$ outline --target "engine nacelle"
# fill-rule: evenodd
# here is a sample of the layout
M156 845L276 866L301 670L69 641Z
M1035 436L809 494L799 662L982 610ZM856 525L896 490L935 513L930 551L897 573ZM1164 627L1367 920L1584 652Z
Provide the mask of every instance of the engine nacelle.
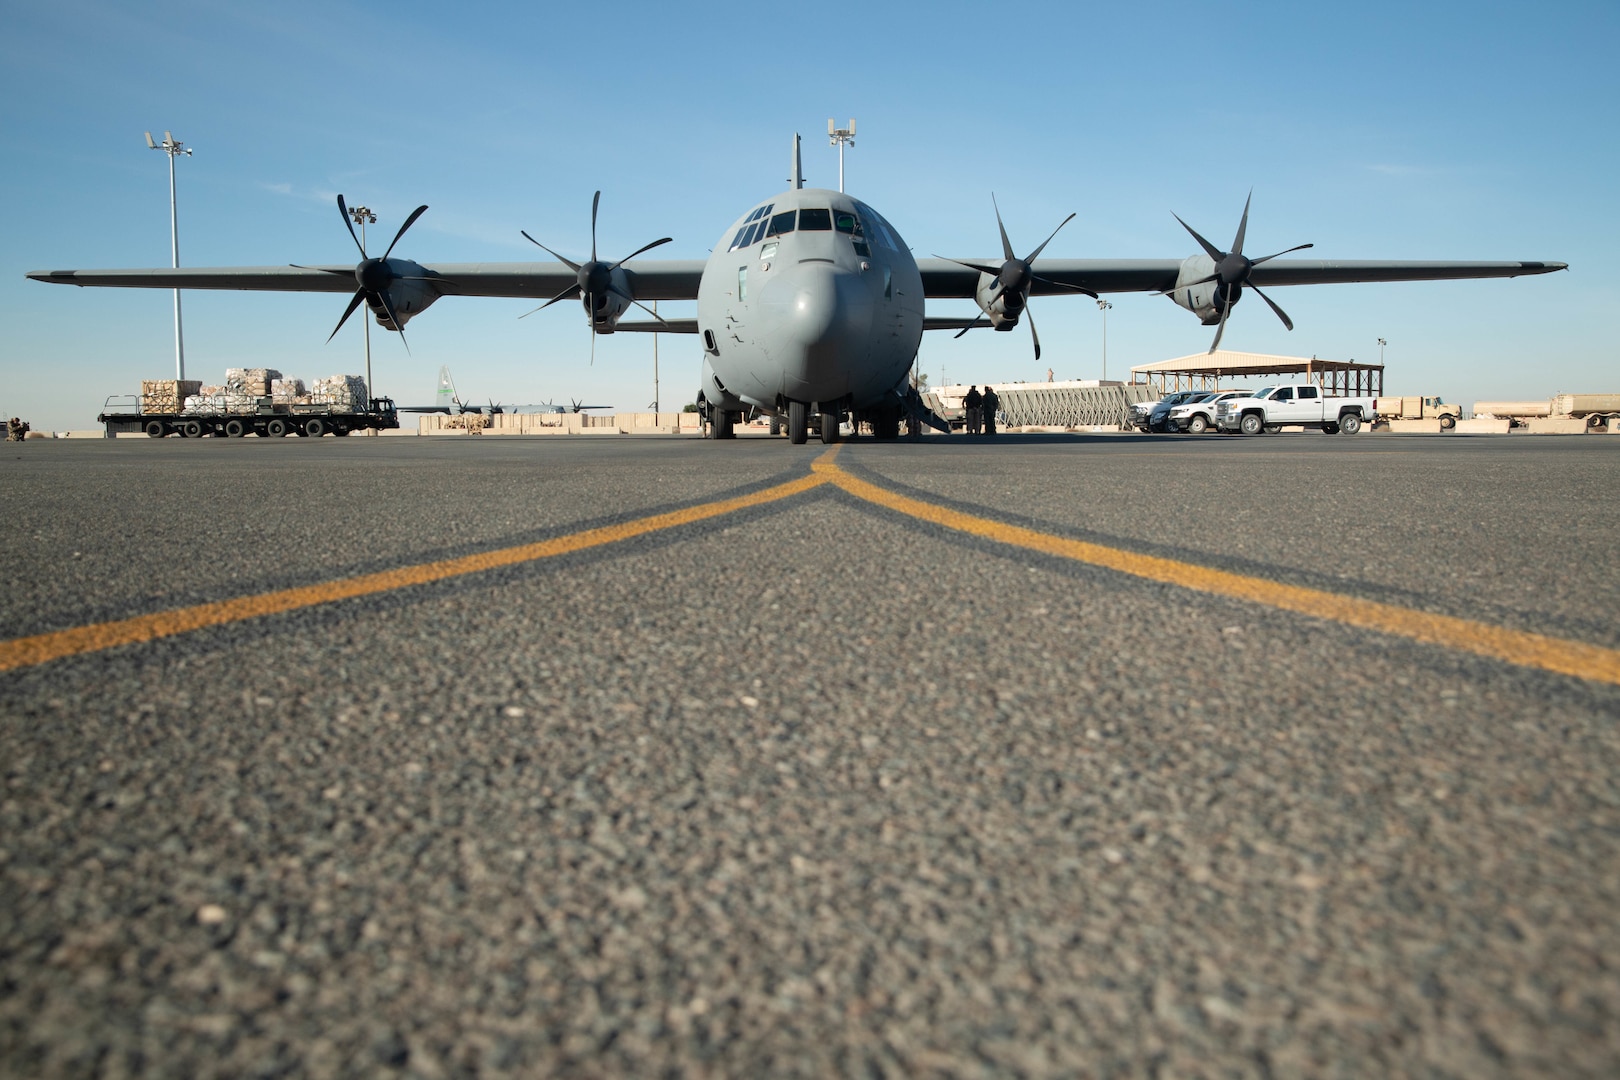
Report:
M628 276L623 269L614 269L610 274L611 287L599 290L589 295L582 290L580 299L596 334L610 334L615 332L618 321L630 309L631 301L626 297L633 295Z
M1020 293L1005 289L991 301L999 280L997 276L981 273L975 295L975 302L997 331L1010 331L1017 326L1025 307L1025 297Z
M1220 321L1222 311L1227 305L1226 297L1221 293L1219 281L1206 281L1201 284L1187 286L1182 283L1199 281L1215 273L1215 262L1206 254L1199 253L1190 257L1183 262L1178 274L1176 287L1168 293L1173 302L1198 316L1203 325L1214 325ZM1231 303L1235 305L1241 294L1241 285L1233 285L1231 293Z
M380 305L368 303L378 325L387 330L398 330L414 316L424 310L439 298L440 294L426 281L409 279L423 277L426 272L422 266L406 260L390 259L388 265L393 277L385 290L398 322L397 326Z

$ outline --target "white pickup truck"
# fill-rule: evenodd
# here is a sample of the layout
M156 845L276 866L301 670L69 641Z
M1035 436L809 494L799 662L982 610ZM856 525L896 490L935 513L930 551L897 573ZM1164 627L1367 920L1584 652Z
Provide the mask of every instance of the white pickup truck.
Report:
M1356 434L1364 424L1370 425L1376 417L1377 398L1371 397L1330 397L1314 382L1261 388L1250 396L1225 400L1217 403L1215 423L1223 431L1238 431L1249 435L1275 431L1285 424L1317 426L1326 434Z

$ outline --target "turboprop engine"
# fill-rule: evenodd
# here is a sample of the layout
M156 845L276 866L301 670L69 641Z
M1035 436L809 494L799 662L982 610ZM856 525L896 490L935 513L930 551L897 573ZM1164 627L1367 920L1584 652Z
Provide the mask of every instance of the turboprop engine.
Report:
M1205 325L1217 324L1217 332L1208 352L1213 353L1219 345L1228 316L1247 286L1264 300L1289 331L1295 328L1289 316L1253 282L1251 275L1253 269L1282 255L1312 247L1309 243L1251 260L1242 254L1252 193L1250 192L1230 251L1222 251L1176 216L1178 220L1203 249L1204 254L1191 256L1180 267L1176 286L1168 292L1174 302L1198 315Z
M633 305L643 309L661 324L665 321L634 298L629 273L622 268L624 263L649 250L671 242L671 237L662 238L645 245L629 255L613 263L598 260L596 230L600 193L599 189L593 197L591 225L592 251L590 260L582 264L568 259L542 244L525 231L520 232L524 237L575 272L576 281L543 304L519 317L525 317L571 296L577 294L589 319L592 335L592 358L594 362L594 343L596 335L613 333L621 316Z
M412 212L400 228L381 258L370 257L350 221L351 213L340 193L336 201L346 226L363 259L352 271L357 289L328 339L332 339L363 301L374 314L380 326L400 333L402 342L409 349L403 333L404 324L432 304L439 296L426 269L410 260L390 258L392 250L410 227L429 207L422 205ZM333 275L345 275L350 271L322 268Z

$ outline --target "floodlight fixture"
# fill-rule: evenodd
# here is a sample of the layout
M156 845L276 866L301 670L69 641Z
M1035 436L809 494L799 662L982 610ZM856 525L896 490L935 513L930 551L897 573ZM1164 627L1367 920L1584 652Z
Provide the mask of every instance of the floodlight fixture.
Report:
M348 206L348 214L361 229L361 250L366 251L366 224L378 222L375 214L368 206ZM374 394L369 330L370 320L363 318L366 366L366 385L368 401Z
M847 128L841 129L837 127L834 119L829 118L828 123L829 143L838 147L839 153L839 191L844 192L844 148L846 144L854 145L856 122L853 118L849 120Z

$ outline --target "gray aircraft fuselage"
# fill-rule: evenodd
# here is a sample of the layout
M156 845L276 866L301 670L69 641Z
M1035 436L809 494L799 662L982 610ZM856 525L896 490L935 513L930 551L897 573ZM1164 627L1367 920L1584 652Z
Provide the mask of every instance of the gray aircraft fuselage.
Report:
M857 409L895 402L919 347L924 325L924 292L917 263L892 225L868 205L845 194L827 189L791 189L752 208L725 231L705 265L698 291L698 322L703 348L703 392L710 404L729 409L752 407L774 412L800 401L814 411Z

